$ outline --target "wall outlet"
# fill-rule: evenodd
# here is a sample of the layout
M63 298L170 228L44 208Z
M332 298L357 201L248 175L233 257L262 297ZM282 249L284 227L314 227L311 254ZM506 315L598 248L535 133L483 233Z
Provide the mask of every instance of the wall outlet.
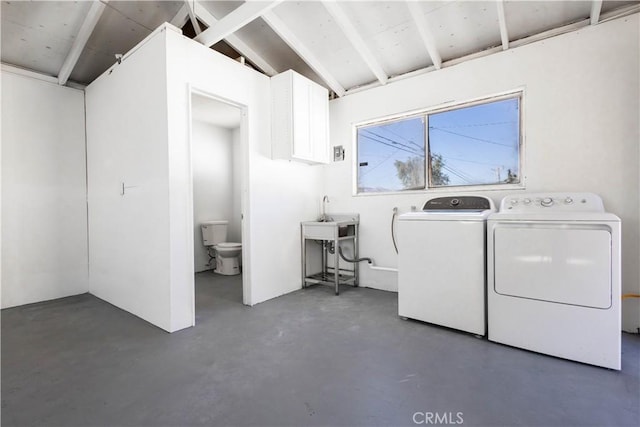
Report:
M344 146L334 146L333 149L333 161L343 161L344 159L345 151L343 147Z

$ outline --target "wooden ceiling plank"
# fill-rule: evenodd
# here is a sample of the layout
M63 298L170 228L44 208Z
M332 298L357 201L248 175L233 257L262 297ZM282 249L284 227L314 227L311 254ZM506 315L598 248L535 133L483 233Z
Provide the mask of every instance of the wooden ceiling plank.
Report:
M353 46L380 83L384 85L388 80L388 76L376 57L372 53L366 43L344 11L342 7L334 0L323 0L323 4Z
M218 42L224 39L229 35L253 21L276 6L284 0L276 0L274 1L249 1L244 3L226 16L218 21L215 25L210 27L193 39L209 47Z
M280 18L274 12L268 12L261 17L283 40L287 44L299 55L302 60L308 64L325 83L339 96L343 96L345 92L344 88L326 68L322 63L300 40Z
M499 25L502 45L503 50L507 50L509 47L509 39L506 21L504 5L504 0L497 0L496 2L498 18Z
M229 34L224 40L234 49L246 58L253 64L265 73L266 75L271 76L278 74L278 72L265 58L250 47L239 37L233 34ZM213 26L220 21L203 6L196 1L194 9L197 17L210 28Z
M96 26L104 10L108 0L102 0L93 2L89 11L65 59L58 75L58 85L65 85L79 58L88 40Z
M410 0L406 2L411 15L415 23L422 40L433 63L436 69L440 69L442 65L442 60L435 43L435 40L430 30L420 6L419 2L411 1Z

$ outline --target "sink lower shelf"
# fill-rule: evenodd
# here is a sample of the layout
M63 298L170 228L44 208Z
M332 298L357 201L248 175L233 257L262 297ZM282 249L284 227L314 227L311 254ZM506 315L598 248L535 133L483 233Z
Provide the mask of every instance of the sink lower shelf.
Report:
M335 276L333 272L321 272L305 277L305 282L313 284L322 284L335 285ZM346 274L339 274L339 284L350 284L355 282L355 276Z

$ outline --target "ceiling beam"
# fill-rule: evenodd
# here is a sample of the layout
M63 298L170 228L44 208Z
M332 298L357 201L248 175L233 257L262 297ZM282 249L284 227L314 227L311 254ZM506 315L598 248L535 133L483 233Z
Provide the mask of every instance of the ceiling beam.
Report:
M504 5L504 0L497 0L496 2L498 18L499 25L502 45L502 50L507 50L509 47L509 40L505 14Z
M384 85L388 81L388 76L376 58L371 52L367 45L340 5L334 0L323 0L323 4L343 32L380 83Z
M94 1L78 33L75 38L70 50L68 53L58 74L58 85L65 85L79 58L87 42L99 20L105 8L105 6L108 0L103 0L99 1Z
M435 68L440 69L442 65L442 60L436 46L434 38L430 30L425 18L419 2L408 0L406 3L420 35Z
M511 49L527 45L561 35L566 34L580 30L590 25L590 18L586 19L529 36L514 41L509 44ZM601 14L599 23L617 19L637 13L640 13L640 4L634 4L630 6L626 6ZM446 61L444 66L451 66L475 59L482 58L502 51L501 45L488 49ZM431 66L399 75L390 78L388 84L434 71L435 66ZM380 86L378 82L372 82L372 83L350 89L346 92L347 96Z
M595 25L599 22L601 10L603 2L603 0L593 0L592 3L590 15L590 23L591 25Z
M220 20L213 26L193 39L209 47L222 40L228 36L264 14L282 2L284 0L276 0L274 1L247 1Z
M345 92L344 88L324 66L321 62L298 38L278 16L272 12L268 12L261 17L283 40L293 50L298 54L303 61L307 63L330 88L339 96L343 96Z
M236 35L230 34L225 38L225 42L242 55L258 68L263 71L266 75L271 76L278 74L278 72L265 58L250 47ZM197 17L210 28L220 21L196 0L194 10Z
M190 3L190 0L184 0L185 5L184 6L186 7L189 18L190 21L195 32L196 36L200 35L202 32L201 28L198 22L196 15L192 6L192 3Z
M182 7L176 14L172 20L169 23L178 28L182 28L186 23L189 19L189 14L188 5L186 4L182 6Z

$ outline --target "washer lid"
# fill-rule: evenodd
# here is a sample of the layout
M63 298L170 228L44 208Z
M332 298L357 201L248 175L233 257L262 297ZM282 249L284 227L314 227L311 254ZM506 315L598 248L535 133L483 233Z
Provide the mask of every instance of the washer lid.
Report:
M423 207L422 211L481 211L493 209L493 203L491 199L483 196L448 196L444 197L438 197L428 200Z
M485 221L490 213L495 212L495 207L492 200L484 196L469 196L462 195L458 196L449 196L432 198L425 203L422 211L411 212L400 215L398 220L405 221Z

